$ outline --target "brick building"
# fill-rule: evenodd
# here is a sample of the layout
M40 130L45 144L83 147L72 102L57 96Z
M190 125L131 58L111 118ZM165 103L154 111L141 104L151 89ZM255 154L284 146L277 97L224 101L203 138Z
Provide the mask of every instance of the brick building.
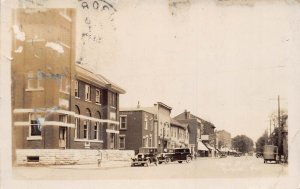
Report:
M119 117L119 94L124 94L125 91L102 76L94 73L79 65L75 65L75 12L70 9L15 9L13 17L14 23L13 27L14 33L13 39L12 82L13 134L13 159L16 157L15 151L18 149L83 149L87 148L102 149L118 149Z
M189 126L189 148L190 148L193 155L197 154L201 146L201 150L207 150L200 140L203 132L203 125L200 118L194 115L187 111L184 111L184 112L174 117L174 119L181 123L190 125ZM201 144L198 144L199 143Z
M144 108L126 108L120 109L120 149L133 150L138 153L139 148L144 147L156 147L155 136L155 125L157 128L157 121L153 113L148 110L142 109Z
M144 146L145 147L144 143L140 141L142 137L146 140L147 137L149 142L149 137L151 133L152 147L157 148L159 152L162 152L164 149L171 148L171 137L170 133L171 128L170 123L171 118L170 115L172 108L161 102L158 102L151 107L141 107L138 104L137 108L122 108L122 115L121 122L125 120L124 116L128 117L127 119L132 116L126 115L130 112L141 112L138 119L131 120L131 124L128 124L127 129L120 132L126 137L125 141L132 140L137 140L139 145L128 144L128 147L125 143L125 148L131 149L132 148L137 149ZM153 129L149 130L145 130L146 119L151 119L152 121L147 124L153 125ZM134 134L130 133L130 127L138 128L136 129L140 132ZM135 116L138 117L138 113L135 113ZM148 117L145 119L144 117ZM135 130L132 131L135 132ZM129 142L124 142L127 143Z

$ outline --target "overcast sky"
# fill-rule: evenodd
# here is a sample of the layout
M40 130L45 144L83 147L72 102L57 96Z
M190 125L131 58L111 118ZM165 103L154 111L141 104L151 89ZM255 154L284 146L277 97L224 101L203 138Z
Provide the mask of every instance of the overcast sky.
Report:
M121 1L116 5L117 12L113 16L111 23L106 23L106 33L97 48L90 49L82 56L86 57L89 51L94 51L93 60L87 61L95 70L121 86L128 92L120 97L120 107L135 107L139 101L142 106L151 106L158 101L163 102L173 108L171 116L173 117L184 111L185 109L198 116L215 124L217 130L224 129L232 133L232 137L241 134L245 134L255 140L260 136L269 125L268 119L270 114L277 110L277 94L282 97L281 106L287 110L288 66L292 54L297 45L293 40L295 36L294 17L298 8L287 4L276 2L271 4L265 3L257 3L253 6L218 6L212 1L206 1L202 2L194 1L181 5L178 9L168 7L168 1L138 1L134 4Z

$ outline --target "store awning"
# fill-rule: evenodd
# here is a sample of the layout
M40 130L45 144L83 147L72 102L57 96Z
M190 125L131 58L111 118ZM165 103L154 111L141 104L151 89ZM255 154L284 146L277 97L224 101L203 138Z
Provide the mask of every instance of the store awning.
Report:
M216 149L211 146L212 145L207 144L206 143L206 147L211 150L215 150Z
M200 141L198 141L198 150L207 151L209 151L207 147Z

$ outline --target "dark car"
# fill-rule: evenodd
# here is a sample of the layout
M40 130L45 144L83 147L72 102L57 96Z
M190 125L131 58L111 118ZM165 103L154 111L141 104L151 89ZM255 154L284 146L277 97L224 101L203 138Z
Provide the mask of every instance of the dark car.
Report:
M234 155L234 157L239 157L243 154L240 152L236 152Z
M173 153L162 153L157 156L158 162L159 164L163 163L167 164L167 163L171 162L171 159L173 155Z
M158 164L157 155L157 149L153 148L141 148L140 147L139 152L135 157L136 158L132 158L132 161L131 166L139 166L137 165L144 166L148 166L152 163L154 163L156 165Z
M258 158L262 158L263 157L263 153L261 152L256 152L256 157Z
M190 149L188 148L177 148L169 150L169 155L168 155L170 159L169 159L171 162L178 161L178 163L183 163L181 162L186 161L187 163L191 162L192 158L192 156L190 152Z

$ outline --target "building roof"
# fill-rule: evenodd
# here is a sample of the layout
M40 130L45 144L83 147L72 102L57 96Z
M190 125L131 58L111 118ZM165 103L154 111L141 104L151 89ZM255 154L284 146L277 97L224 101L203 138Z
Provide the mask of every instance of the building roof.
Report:
M157 102L157 104L166 108L170 110L172 110L172 107L169 106L161 102Z
M99 74L94 73L94 72L87 68L82 65L76 63L75 66L76 76L81 79L86 80L102 87L104 87L111 90L121 94L125 94L126 92L125 90L120 87L103 76Z
M170 123L172 125L174 125L180 127L184 129L187 129L188 125L189 124L184 124L179 122L173 118L171 118Z
M129 111L144 111L150 113L154 115L156 113L150 109L152 108L149 108L145 107L147 108L143 107L128 107L130 108L126 107L124 108L120 108L119 112L120 110L120 112Z
M206 125L210 125L211 127L216 128L212 123L201 118L193 114L192 114L188 111L184 111L184 112L174 117L177 120L184 120L191 119L195 119L199 120L202 124ZM188 118L185 117L188 116Z

